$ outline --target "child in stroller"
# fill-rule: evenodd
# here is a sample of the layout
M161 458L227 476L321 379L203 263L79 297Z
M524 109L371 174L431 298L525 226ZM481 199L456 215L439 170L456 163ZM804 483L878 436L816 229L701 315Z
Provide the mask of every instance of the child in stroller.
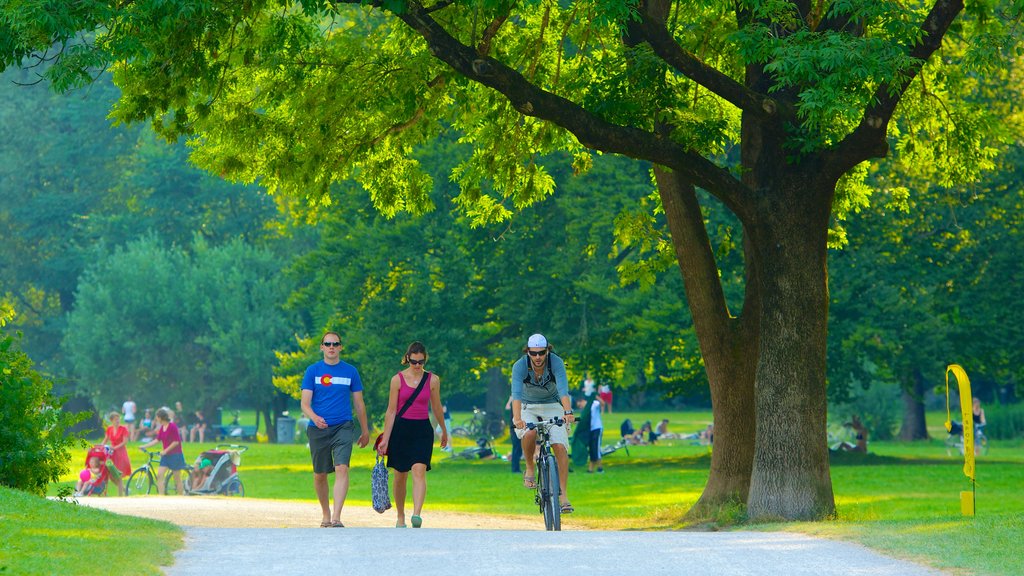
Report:
M191 474L190 494L219 494L233 496L244 496L244 486L237 473L237 468L240 463L240 454L247 450L247 446L232 444L228 445L218 445L213 449L202 452L197 458Z
M75 496L105 495L109 474L106 464L107 460L110 455L106 446L98 445L88 451L85 462L86 466L80 473L78 482L76 483Z

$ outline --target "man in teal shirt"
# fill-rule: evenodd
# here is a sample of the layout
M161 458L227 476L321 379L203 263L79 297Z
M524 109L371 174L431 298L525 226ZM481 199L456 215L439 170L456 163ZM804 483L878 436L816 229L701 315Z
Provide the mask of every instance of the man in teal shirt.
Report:
M552 348L542 334L535 334L529 337L522 357L513 365L511 382L513 422L517 436L521 438L526 468L523 486L533 489L536 485L535 467L536 431L526 429L526 421L538 422L555 417L562 417L568 426L574 419L564 361L552 352ZM560 490L560 500L563 514L574 510L567 497L568 457L568 428L564 425L551 428L550 439L558 465Z

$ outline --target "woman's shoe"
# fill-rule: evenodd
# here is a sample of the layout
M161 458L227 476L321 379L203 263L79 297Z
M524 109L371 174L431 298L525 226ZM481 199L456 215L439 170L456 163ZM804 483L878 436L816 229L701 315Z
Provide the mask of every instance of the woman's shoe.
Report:
M420 528L422 525L422 519L420 516L414 515L411 518L412 527L415 528Z

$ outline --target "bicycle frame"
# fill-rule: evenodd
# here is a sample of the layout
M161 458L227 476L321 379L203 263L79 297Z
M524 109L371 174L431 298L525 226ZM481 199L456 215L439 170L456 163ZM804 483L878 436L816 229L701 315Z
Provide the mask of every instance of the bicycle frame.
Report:
M133 494L151 494L153 489L157 487L158 479L157 472L160 462L160 451L142 450L148 455L148 460L132 472L125 481L125 495L129 496ZM182 471L182 492L185 496L191 492L191 478L192 466L187 466ZM165 488L163 493L168 494L172 481L170 471L164 478Z
M538 464L536 480L535 499L544 518L546 531L561 531L561 522L560 487L557 460L551 449L550 438L550 429L554 426L564 426L564 419L558 417L535 423L529 421L525 426L530 430L537 430L537 458Z

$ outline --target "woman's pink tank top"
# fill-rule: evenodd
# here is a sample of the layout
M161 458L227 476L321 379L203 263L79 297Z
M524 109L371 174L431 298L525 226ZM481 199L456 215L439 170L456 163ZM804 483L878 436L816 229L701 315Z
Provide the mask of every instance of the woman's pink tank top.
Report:
M428 380L410 407L402 416L403 419L412 420L426 420L429 418L428 413L428 409L430 398L430 382ZM415 392L418 382L411 386L407 384L403 374L400 372L398 373L401 383L396 410L401 410L411 395ZM428 378L431 376L428 371L426 374Z

